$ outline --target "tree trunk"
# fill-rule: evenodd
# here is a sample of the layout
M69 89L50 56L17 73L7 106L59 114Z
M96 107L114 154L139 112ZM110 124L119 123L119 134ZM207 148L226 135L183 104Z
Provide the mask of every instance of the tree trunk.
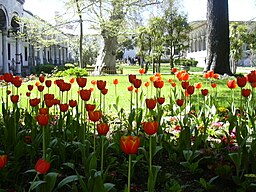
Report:
M115 36L108 36L103 34L104 42L104 48L103 50L104 54L103 63L105 66L106 72L111 74L115 74L116 72L116 54L118 41L117 43L117 37Z
M208 61L205 67L205 71L213 70L215 73L232 75L230 68L229 57L230 50L229 33L229 27L228 4L228 0L207 0L207 24L208 22L207 31L208 36L207 49L207 61Z

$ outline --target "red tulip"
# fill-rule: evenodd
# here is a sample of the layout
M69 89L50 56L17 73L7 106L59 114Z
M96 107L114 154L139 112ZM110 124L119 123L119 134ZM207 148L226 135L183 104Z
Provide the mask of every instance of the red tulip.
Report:
M134 87L132 86L128 86L127 90L128 88L128 91L132 92Z
M19 95L11 95L11 101L14 103L18 103L19 99Z
M31 96L31 92L26 92L26 96L29 97Z
M252 71L248 74L247 75L248 82L252 84L256 83L256 70Z
M36 119L38 123L40 126L44 126L48 125L49 119L49 114L40 114L36 116Z
M238 86L237 85L235 80L228 80L227 84L228 88L233 89L234 89Z
M100 91L101 90L105 89L106 85L106 81L101 80L97 80L97 87Z
M77 106L77 101L75 100L69 100L69 104L71 108L72 107L73 108Z
M50 80L46 80L45 83L46 87L49 87L47 88L51 87L52 81Z
M53 82L60 88L62 85L63 82L64 84L64 80L62 79L58 79Z
M181 84L183 89L187 89L189 85L189 82L187 81L182 81Z
M87 82L87 78L79 77L75 79L77 80L76 81L79 86L79 87L84 88L85 87Z
M145 69L144 68L140 68L139 71L139 73L142 74L140 75L145 74Z
M237 85L242 88L243 87L245 86L247 82L247 78L244 76L240 77L237 77Z
M106 135L108 133L109 129L109 125L106 123L99 123L101 124L97 124L97 130L99 135Z
M35 99L31 99L29 100L30 106L34 107L39 105L40 101L40 98L33 98Z
M4 73L4 81L8 83L8 82L12 82L13 76L11 73Z
M184 103L184 99L177 99L176 102L177 105L181 107Z
M146 99L146 107L151 110L155 108L156 104L157 100L156 102L156 99Z
M162 88L164 85L164 81L162 80L158 80L154 81L154 87L157 88Z
M249 97L250 93L251 95L251 90L249 89L242 89L242 96L247 97Z
M131 74L127 77L129 78L129 82L132 84L134 83L132 82L136 79L136 75Z
M102 112L98 110L99 111L88 111L89 120L94 121L92 122L96 122L100 120L102 116Z
M40 108L39 110L39 114L49 114L49 109L47 108Z
M192 86L188 86L187 88L187 92L190 96L191 95L194 93L195 87L191 85Z
M38 86L37 87L39 92L42 92L44 90L44 86L40 85Z
M49 170L51 165L50 164L50 163L43 159L39 159L36 164L35 166L35 170L36 170L38 174L46 174Z
M141 79L134 79L133 82L134 87L136 88L140 88L140 87L142 83Z
M218 87L217 86L217 84L215 83L211 83L211 87L214 88Z
M54 105L59 105L60 104L60 100L55 98L53 101Z
M123 152L128 155L131 154L136 154L138 151L138 149L140 145L140 140L138 136L122 136L120 141L120 145Z
M159 97L158 99L157 97L157 102L161 105L165 102L165 98L163 97Z
M174 75L177 71L177 67L176 69L175 67L171 69L172 73L174 73Z
M67 104L59 104L60 110L62 112L66 112L68 110L69 106L69 104L65 103Z
M75 78L72 78L68 81L72 84L73 84L75 80Z
M17 76L12 79L12 83L16 88L17 86L17 88L21 86L22 82L22 81L21 77Z
M148 135L152 135L156 133L157 133L159 125L158 122L144 122L142 123L145 133L147 133Z
M80 96L82 100L87 101L90 99L91 95L91 90L85 89L81 90L80 91Z
M50 94L46 93L48 94L44 94L44 100L53 100L54 98L54 94Z
M93 85L97 85L97 81L95 80L91 80L91 84Z
M52 107L54 104L54 99L47 99L43 101L45 102L45 104L48 108Z
M29 85L27 86L29 91L32 91L33 89L33 85Z
M195 83L194 85L196 89L201 89L202 87L202 83L200 81L199 83Z
M105 95L108 93L108 89L104 88L105 89L101 90L101 92L104 96Z
M39 77L39 81L42 83L43 83L45 79L44 75L41 74Z
M145 84L145 87L149 87L150 83L151 82L145 82L144 86Z
M11 93L11 91L9 90L7 90L7 95L10 95Z
M85 106L87 111L95 111L93 110L97 107L93 104L86 104Z
M0 155L0 169L3 169L7 163L8 162L8 158L7 155Z
M203 96L207 96L209 92L208 89L201 89L201 92Z
M113 82L114 85L117 85L119 83L118 79L114 79Z

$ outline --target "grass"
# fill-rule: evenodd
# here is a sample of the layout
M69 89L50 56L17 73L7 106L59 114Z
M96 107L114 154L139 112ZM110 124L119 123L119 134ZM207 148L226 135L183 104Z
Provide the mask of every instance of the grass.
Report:
M128 74L136 74L137 78L141 78L143 83L140 89L139 93L141 97L154 97L154 88L152 85L147 88L143 85L146 81L150 81L149 78L153 75L152 68L150 67L147 74L140 75L138 71L140 66L123 66L124 70L124 75L114 75L92 76L87 76L87 82L86 89L93 87L94 89L92 96L89 103L95 101L99 102L99 90L91 84L91 80L104 80L107 82L107 86L108 92L105 97L106 103L106 109L112 111L113 107L113 103L117 105L121 108L128 110L130 105L130 93L127 89L130 84L128 80ZM192 67L190 72L190 84L193 85L196 83L201 82L203 83L203 88L209 89L211 95L214 96L215 103L219 103L220 106L227 106L230 104L232 91L227 88L226 83L228 79L233 78L231 77L218 80L217 81L218 86L215 90L211 88L209 81L203 78L203 74L201 73L203 69L198 67ZM161 71L163 72L162 77L165 83L164 87L161 90L161 96L166 97L166 102L170 102L167 98L170 96L170 90L173 89L170 83L168 83L168 79L173 79L176 83L178 88L180 87L180 83L174 75L170 73L169 65L162 65ZM25 109L28 105L28 101L30 99L26 96L27 88L28 84L34 85L39 80L33 81L24 82L19 89L20 99L20 107ZM78 95L77 92L79 88L76 82L72 86L72 90L67 93L64 93L64 97L70 99L78 99ZM57 87L53 84L48 93L53 93L55 97L60 99L60 94ZM35 85L33 90L32 90L30 98L40 97L40 94L37 90ZM192 100L196 100L199 96L202 100L203 97L197 89L191 97ZM240 93L240 89L236 88L234 92L235 97L239 98ZM12 91L12 93L16 94L16 88L8 86L8 89ZM178 91L177 98L174 98L174 100L180 98L183 91ZM118 79L119 83L115 86L113 83L113 79ZM65 77L64 80L68 83L71 77ZM2 92L0 93L5 93L7 87L2 87ZM44 94L48 92L47 88L45 86ZM143 102L139 104L143 107ZM56 79L52 78L50 79L54 81ZM236 102L240 102L237 98ZM6 98L4 94L4 98Z

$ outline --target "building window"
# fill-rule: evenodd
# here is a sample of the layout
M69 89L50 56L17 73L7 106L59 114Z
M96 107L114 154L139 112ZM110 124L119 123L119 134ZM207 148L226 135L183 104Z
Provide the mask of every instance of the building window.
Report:
M28 48L26 47L24 48L25 56L25 61L28 61Z
M9 42L8 45L8 60L11 60L11 46Z

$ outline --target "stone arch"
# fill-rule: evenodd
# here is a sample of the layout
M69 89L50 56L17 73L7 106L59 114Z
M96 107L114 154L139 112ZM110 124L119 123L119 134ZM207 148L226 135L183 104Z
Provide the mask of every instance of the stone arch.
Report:
M14 12L12 17L11 20L10 30L13 32L18 33L16 32L20 30L20 24L18 20L18 16L19 17L17 13L15 12Z
M2 31L7 29L8 23L8 14L5 13L7 13L5 8L2 6L0 6L0 30L2 30Z

